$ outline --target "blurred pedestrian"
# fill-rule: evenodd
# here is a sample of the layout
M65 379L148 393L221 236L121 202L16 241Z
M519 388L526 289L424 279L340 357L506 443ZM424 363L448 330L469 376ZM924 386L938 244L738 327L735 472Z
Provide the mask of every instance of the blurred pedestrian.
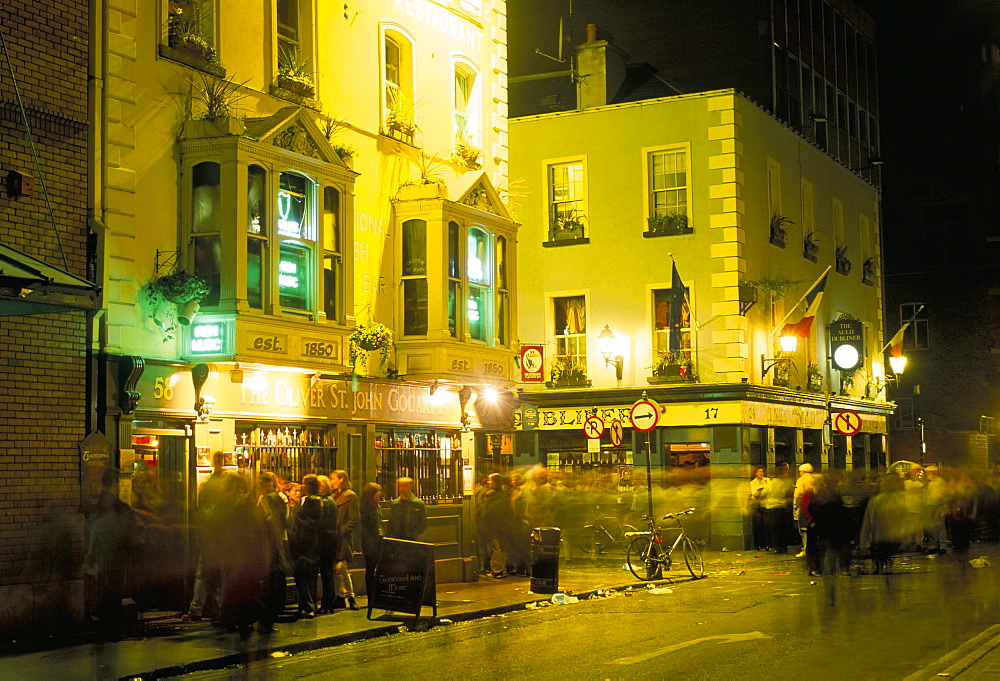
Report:
M948 486L948 503L946 519L952 549L959 561L964 562L969 550L973 533L976 527L978 512L978 500L976 488L967 471L962 470L958 475Z
M903 544L906 549L921 551L924 531L924 512L925 508L924 499L923 469L919 466L915 466L904 475L904 489L907 511L907 519Z
M518 575L527 575L530 540L530 529L526 513L526 503L527 499L524 493L524 476L517 472L510 474L510 500L511 514L508 544L509 555L508 560L511 571Z
M396 483L399 496L392 503L386 530L386 536L391 538L417 541L419 537L426 529L427 523L425 503L413 493L413 480L408 477L399 477Z
M382 534L382 518L379 504L382 500L382 486L376 483L367 483L362 490L359 506L360 510L360 526L361 546L365 564L365 573L366 595L371 598L374 588L374 581L375 571Z
M320 487L318 477L314 474L308 474L302 479L301 494L295 510L289 542L292 555L294 559L294 574L299 603L299 616L309 619L314 618L317 610L315 599L316 582L318 576L320 527L323 513L322 499L319 495Z
M335 608L336 590L334 576L334 567L341 548L342 541L339 526L337 503L333 495L333 488L330 478L324 475L318 475L320 489L319 493L322 503L322 514L320 522L319 543L319 571L322 593L318 614L332 613Z
M903 481L897 474L891 473L882 478L880 491L871 498L866 509L860 539L861 549L868 554L872 560L875 574L886 574L891 567L894 556L900 549L907 535L908 516Z
M485 539L489 561L488 566L489 574L496 579L503 579L506 575L507 562L506 539L510 529L511 518L510 499L503 487L503 477L499 474L495 473L488 476L488 485L483 497L483 510L481 516L481 536Z
M246 640L249 636L254 622L264 617L263 605L263 586L266 580L271 558L269 544L263 519L256 509L256 504L249 493L247 477L232 474L225 480L226 494L215 509L217 526L219 533L216 544L218 550L223 610L220 620L222 625L228 629L238 631L241 639Z
M337 598L333 607L342 609L346 607L352 610L358 610L349 568L354 553L353 542L353 533L359 521L359 500L351 485L347 472L343 470L336 470L331 473L330 480L334 490L333 494L337 508L340 542L334 567Z
M284 497L279 494L277 477L271 472L263 472L257 479L258 500L257 505L258 512L264 524L268 553L268 569L260 633L268 634L273 632L275 623L283 611L286 600L286 576L293 574L287 551L287 534L288 508Z
M802 558L807 556L808 525L804 508L811 497L814 469L811 463L804 463L798 466L799 476L795 484L793 496L793 519L801 537L802 549L795 558Z
M779 554L787 554L788 539L792 524L791 502L792 498L792 488L787 466L782 466L777 477L770 478L764 489L762 505L764 510L764 517L767 536L767 544Z
M928 553L934 554L943 552L942 541L945 535L944 520L946 511L947 483L940 475L938 466L930 465L925 470L927 482L924 498L924 523L925 547Z
M97 597L97 613L104 628L113 636L121 635L125 614L122 602L127 593L127 579L131 556L141 541L144 527L131 507L119 499L119 468L109 468L102 475L102 489L95 511L95 519L90 529L90 535L84 565L94 572Z
M770 547L765 527L763 503L769 479L765 476L764 468L757 468L754 477L750 480L748 509L751 519L752 536L755 550L761 551Z
M226 479L232 474L224 469L224 452L217 451L212 454L213 470L199 488L195 518L199 554L193 587L193 595L188 610L188 618L194 621L201 620L206 613L217 618L221 615L221 578L217 546L218 532L215 510L227 493Z

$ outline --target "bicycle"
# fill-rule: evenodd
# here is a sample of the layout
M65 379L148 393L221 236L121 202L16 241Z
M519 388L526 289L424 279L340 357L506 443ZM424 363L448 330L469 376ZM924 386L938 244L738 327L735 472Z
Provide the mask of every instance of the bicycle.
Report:
M703 577L705 573L703 557L700 550L691 538L687 536L681 521L682 516L694 514L695 508L690 508L682 512L665 514L663 520L676 520L679 533L673 544L665 548L663 530L657 527L655 519L651 516L642 516L648 526L647 531L631 533L630 540L626 555L626 563L629 569L636 578L643 581L651 581L661 578L662 574L672 567L672 555L677 548L681 547L685 563L693 578L697 579Z
M612 546L624 548L630 534L636 533L638 529L631 525L623 523L618 517L612 516L597 517L592 524L585 525L578 536L577 543L578 548L585 553L599 555Z

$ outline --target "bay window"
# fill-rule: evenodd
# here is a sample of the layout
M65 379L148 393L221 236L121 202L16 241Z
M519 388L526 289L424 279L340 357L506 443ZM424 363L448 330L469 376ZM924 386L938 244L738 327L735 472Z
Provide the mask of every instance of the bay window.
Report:
M469 285L469 293L467 303L468 331L471 338L476 341L487 342L491 341L491 302L492 294L491 281L492 269L490 261L490 239L488 233L478 228L470 228L468 238L467 273Z
M497 236L495 252L496 270L496 336L500 345L507 345L509 341L509 298L510 294L508 278L507 239L503 236Z
M209 286L209 294L201 300L202 305L215 305L219 303L221 288L222 254L220 235L220 167L218 163L202 162L192 168L192 192L191 213L193 257L194 273L205 280Z
M267 226L267 217L265 213L267 188L267 178L265 170L260 165L249 165L247 176L248 187L247 196L247 299L249 308L263 310L265 266L268 257L266 224Z
M340 230L340 193L335 187L325 187L323 195L323 220L322 224L323 244L323 309L328 321L340 320L339 294L341 285L340 276L342 266Z
M447 269L448 289L447 310L449 333L450 337L459 338L459 302L461 295L461 229L458 223L451 221L448 226L448 254Z

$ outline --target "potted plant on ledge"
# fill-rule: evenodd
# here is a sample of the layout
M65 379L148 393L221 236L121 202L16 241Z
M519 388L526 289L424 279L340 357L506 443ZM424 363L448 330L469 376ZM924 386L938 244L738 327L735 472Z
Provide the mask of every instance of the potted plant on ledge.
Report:
M550 241L557 241L578 240L584 238L585 216L576 210L572 210L566 213L558 214L551 220L549 233Z
M690 227L687 214L683 212L674 211L663 213L658 211L652 216L647 219L648 230L646 236L658 236L691 234L694 230Z
M689 361L683 361L678 359L674 352L659 350L654 364L650 367L654 375L647 379L650 384L694 381L693 363Z
M877 272L877 262L875 257L870 257L864 261L862 272L862 282L867 285L874 286Z
M550 371L550 380L546 385L550 388L577 387L590 387L591 383L586 377L586 366L582 364L578 364L573 362L567 358L556 358Z
M210 292L209 284L201 277L182 271L160 277L146 284L142 289L148 311L147 315L164 334L164 342L173 338L176 333L176 324L189 325L200 308L200 303ZM171 308L167 303L177 307Z
M363 366L367 366L367 352L379 352L381 357L380 369L384 370L388 363L389 354L393 344L393 332L383 324L376 322L370 322L358 326L354 332L349 336L349 358L353 373L357 373L358 362L363 362Z
M402 94L397 94L391 98L389 110L385 120L385 128L381 133L387 136L411 145L414 145L414 135L420 130L414 121L414 113L413 108L405 103L405 99Z
M774 214L770 220L770 234L769 239L771 244L775 245L782 248L786 247L787 231L787 225L796 224L791 219L785 216Z
M837 246L835 258L836 260L836 268L837 272L843 275L849 275L852 268L852 263L847 256L848 249L847 245Z
M202 32L200 23L194 15L186 16L184 12L184 5L191 3L171 2L167 20L167 44L159 46L160 55L223 78L226 73L219 64L217 52L214 46Z
M312 98L315 93L315 86L308 68L308 58L302 58L297 49L281 46L278 55L277 86L282 89L304 98Z
M823 376L818 364L814 363L810 363L808 366L807 375L807 389L811 392L822 392L823 382Z
M806 235L803 240L803 257L812 262L818 262L818 251L819 249L818 242L814 239L816 232L812 231Z

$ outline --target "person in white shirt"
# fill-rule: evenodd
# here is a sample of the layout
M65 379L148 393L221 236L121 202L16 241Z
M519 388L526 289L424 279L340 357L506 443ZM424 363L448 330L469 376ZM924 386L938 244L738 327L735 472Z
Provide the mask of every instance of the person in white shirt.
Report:
M765 476L764 468L757 468L755 475L749 482L749 510L751 517L752 534L755 550L761 551L769 547L768 538L765 531L764 510L763 504L765 491L770 479Z
M935 465L930 465L925 470L927 480L925 489L924 504L924 515L926 547L928 553L944 553L941 545L944 534L944 519L946 508L946 497L947 485L945 480L939 476L939 468Z

